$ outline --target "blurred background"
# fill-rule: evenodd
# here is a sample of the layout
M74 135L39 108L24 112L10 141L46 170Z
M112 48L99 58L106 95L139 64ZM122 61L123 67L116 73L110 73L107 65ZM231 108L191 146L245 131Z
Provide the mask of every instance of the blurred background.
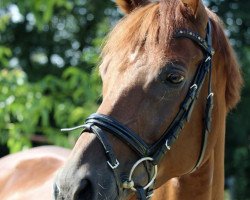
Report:
M5 155L36 146L51 144L72 148L80 132L60 133L59 129L63 127L70 127L81 124L88 115L95 111L101 100L101 82L98 75L97 67L102 44L108 32L122 16L113 1L109 0L30 0L23 1L12 0L0 0L0 157ZM237 54L242 67L245 82L245 86L242 92L242 100L235 110L229 114L227 123L226 144L226 183L225 188L227 192L226 198L236 200L250 200L250 194L250 69L250 0L208 0L203 2L222 18L226 27L226 32Z

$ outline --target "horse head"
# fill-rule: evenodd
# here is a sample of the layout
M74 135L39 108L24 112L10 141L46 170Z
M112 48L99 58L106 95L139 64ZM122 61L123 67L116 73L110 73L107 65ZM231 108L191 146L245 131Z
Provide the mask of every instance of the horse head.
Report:
M172 178L188 176L196 173L209 164L207 184L212 184L211 178L216 167L218 174L223 174L223 150L226 114L239 101L239 92L242 81L237 63L232 50L224 34L219 19L212 13L198 0L162 0L158 2L152 2L144 0L117 0L118 6L127 14L118 24L111 33L103 50L100 72L103 83L103 100L96 114L91 115L83 126L84 130L77 142L68 160L60 171L55 181L55 199L129 199L137 197L141 199L150 198L154 189L158 188ZM223 179L219 183L223 185Z

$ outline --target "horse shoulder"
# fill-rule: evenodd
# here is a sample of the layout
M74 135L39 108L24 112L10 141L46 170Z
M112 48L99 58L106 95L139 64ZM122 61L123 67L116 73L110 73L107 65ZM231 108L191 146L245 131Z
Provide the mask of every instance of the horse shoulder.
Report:
M51 199L53 184L53 180L55 175L57 171L63 164L68 156L70 151L66 149L57 147L49 146L45 146L31 149L23 152L11 155L5 157L0 160L0 199L5 200L38 199L36 200L43 199Z
M172 199L176 199L176 194L175 196L179 183L179 182L178 178L173 178L171 179L164 184L162 186L155 190L152 200L161 200Z

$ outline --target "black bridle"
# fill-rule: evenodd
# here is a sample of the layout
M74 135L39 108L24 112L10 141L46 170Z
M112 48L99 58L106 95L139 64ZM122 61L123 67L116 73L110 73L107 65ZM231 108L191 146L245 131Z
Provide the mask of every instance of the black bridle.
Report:
M180 106L180 109L175 118L159 140L151 146L147 144L136 134L134 132L112 117L96 113L89 116L85 122L85 124L71 129L61 129L64 131L71 131L80 128L84 128L85 131L95 134L102 144L106 153L107 158L107 162L114 172L117 181L118 191L120 191L120 188L127 189L131 189L137 192L138 198L142 200L150 198L153 193L153 187L157 173L157 165L176 140L181 132L185 124L189 119L196 101L199 95L204 82L208 74L208 93L203 124L201 149L196 163L190 173L194 172L202 163L207 143L208 133L210 132L211 126L213 102L213 95L211 87L211 79L212 57L213 53L212 44L212 36L211 23L209 19L208 23L205 41L198 34L188 30L178 30L173 37L178 38L186 38L190 39L201 48L204 53L204 57L202 62L199 66L197 70L191 85L184 100ZM119 167L119 163L107 136L108 133L114 135L125 143L136 152L141 159L134 164L128 176L122 178L118 175L117 168ZM132 176L135 169L140 163L143 163L149 175L149 183L145 186L135 185L132 179ZM148 163L151 163L151 167L149 167Z

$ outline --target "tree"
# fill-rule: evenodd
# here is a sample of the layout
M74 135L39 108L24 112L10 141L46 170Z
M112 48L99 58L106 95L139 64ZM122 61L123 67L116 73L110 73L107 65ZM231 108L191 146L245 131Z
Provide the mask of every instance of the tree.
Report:
M114 10L116 9L111 1L82 1L78 0L74 1L61 0L39 1L35 0L27 1L13 1L6 0L1 1L0 12L0 89L1 93L0 100L0 128L1 132L0 139L1 144L8 147L11 153L39 144L47 143L70 147L73 145L79 133L67 134L60 134L59 131L61 127L68 127L83 123L83 121L89 114L95 110L100 99L100 82L96 65L99 59L100 47L104 38L112 23L120 15Z

